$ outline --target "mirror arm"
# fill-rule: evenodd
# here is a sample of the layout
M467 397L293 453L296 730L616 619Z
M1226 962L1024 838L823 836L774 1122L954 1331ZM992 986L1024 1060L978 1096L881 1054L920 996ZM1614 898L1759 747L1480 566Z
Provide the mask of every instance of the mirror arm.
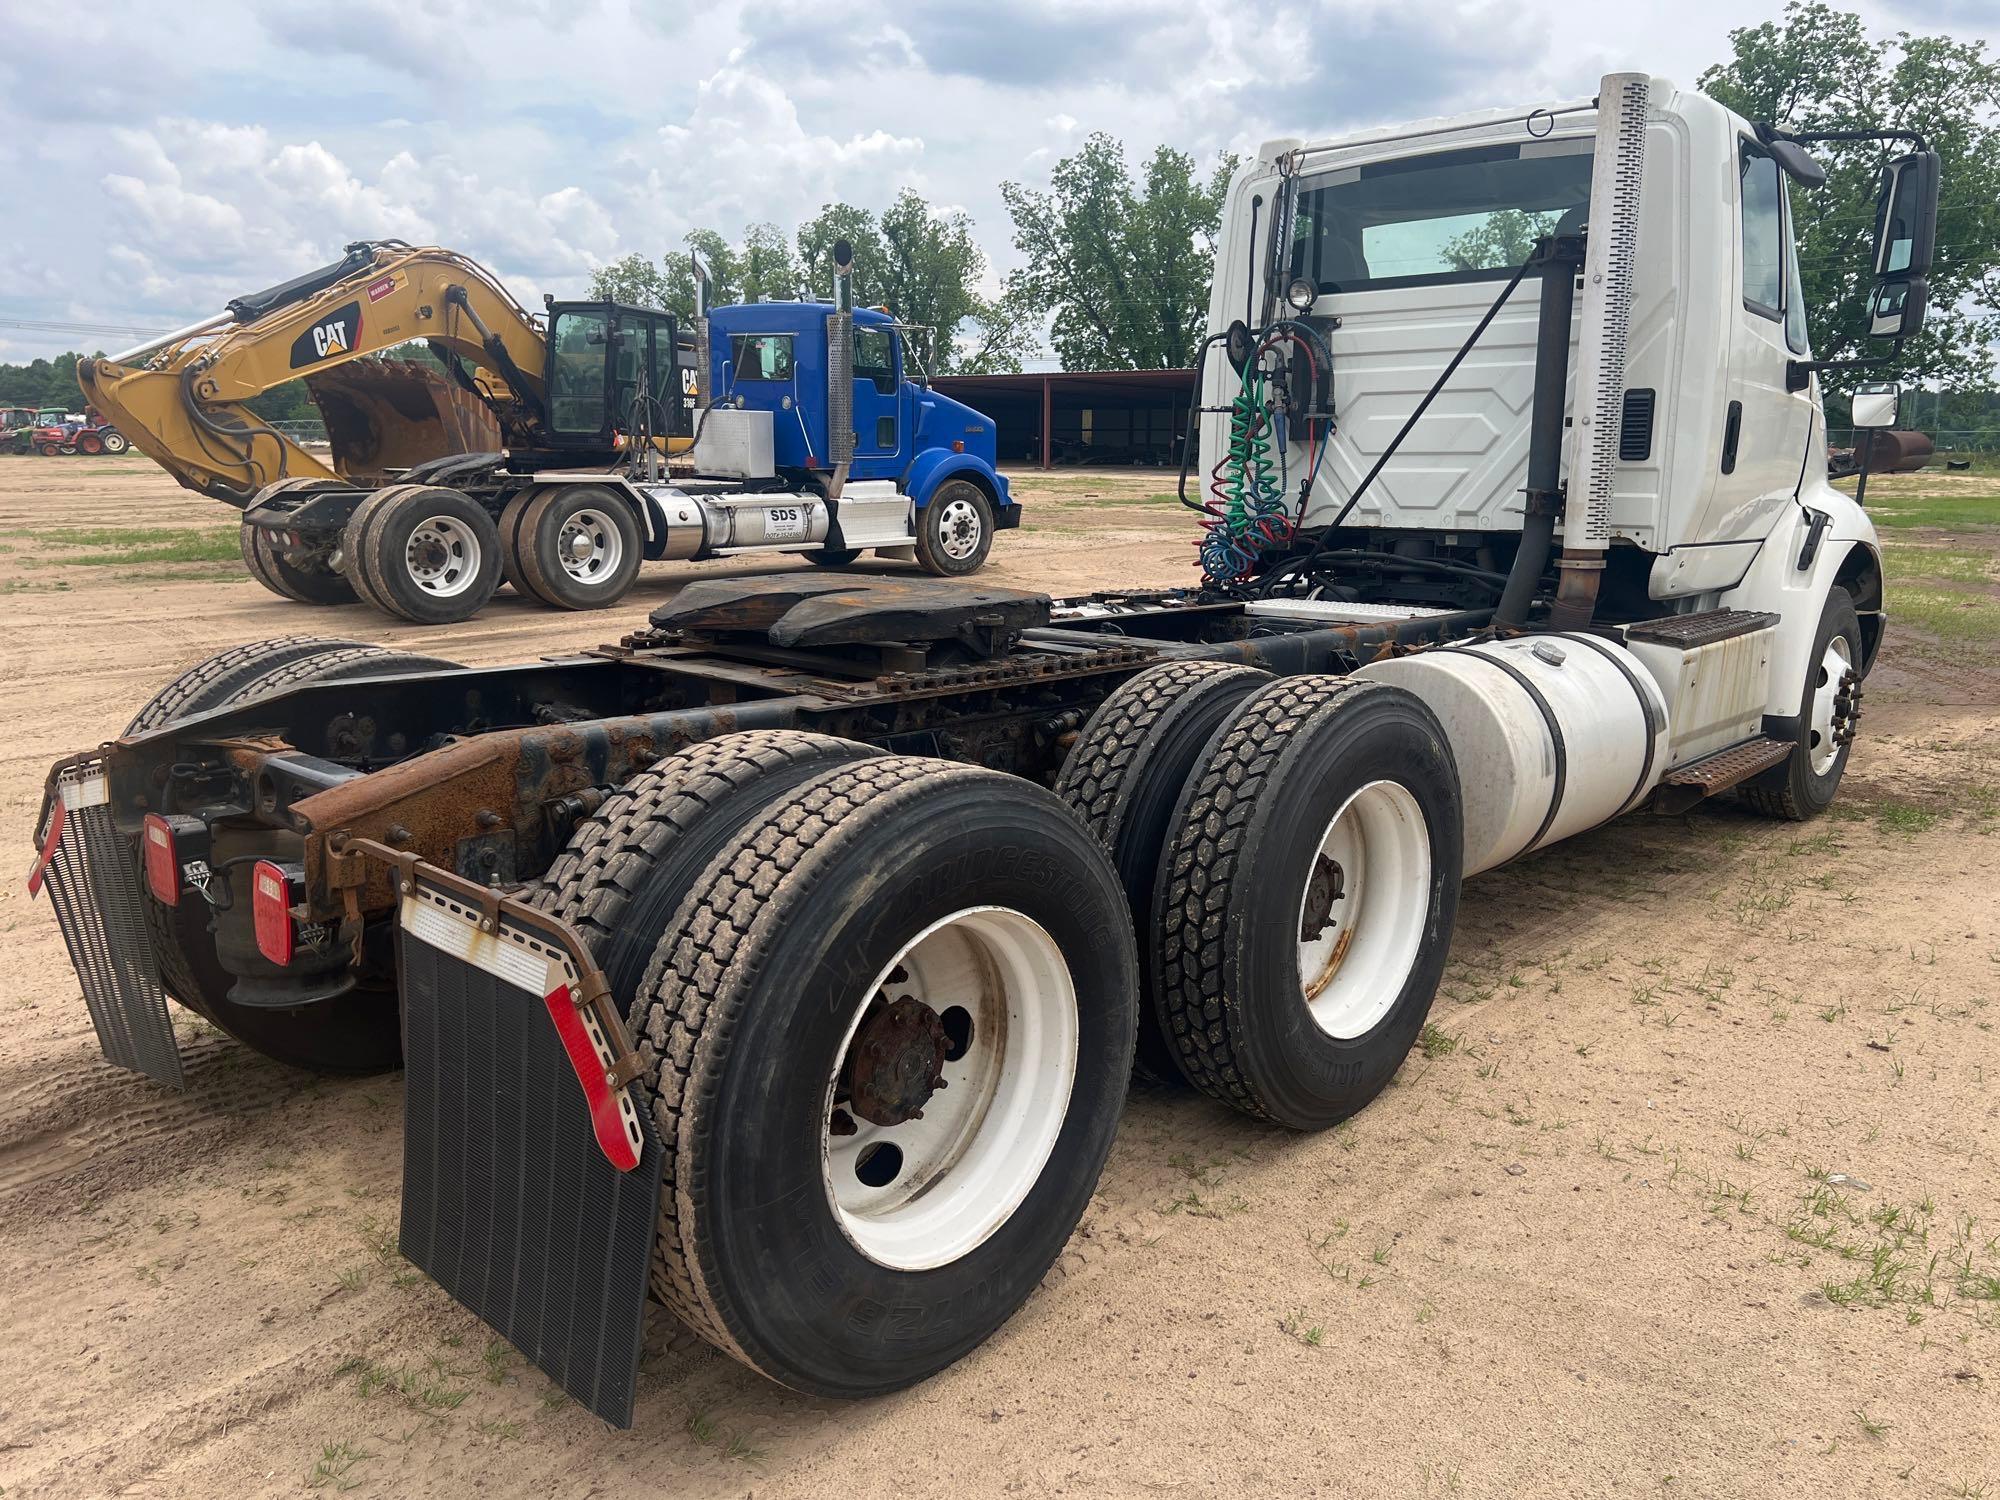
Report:
M1807 381L1821 370L1880 370L1884 364L1892 364L1902 352L1902 339L1899 335L1886 354L1874 354L1865 360L1785 360L1784 365L1784 389L1789 390L1804 390Z
M1930 149L1925 137L1920 132L1905 130L1888 130L1788 131L1759 121L1754 127L1761 142L1768 144L1773 140L1784 140L1803 146L1818 142L1908 141L1919 151L1926 151Z

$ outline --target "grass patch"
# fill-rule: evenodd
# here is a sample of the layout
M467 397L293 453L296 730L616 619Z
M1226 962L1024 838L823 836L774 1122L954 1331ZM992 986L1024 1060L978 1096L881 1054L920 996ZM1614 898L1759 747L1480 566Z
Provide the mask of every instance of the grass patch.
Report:
M357 1464L376 1456L351 1443L341 1442L323 1445L321 1456L306 1476L306 1487L316 1489L331 1487L338 1493L357 1488L363 1480L350 1472Z
M1993 553L1941 547L1929 547L1892 543L1884 548L1884 572L1891 581L1916 579L1978 584L1995 582L1995 558Z
M1914 835L1926 832L1936 825L1941 815L1935 810L1911 804L1895 803L1883 803L1877 810L1877 825L1885 831Z
M11 534L29 537L45 549L57 549L33 560L37 566L59 565L108 566L157 563L216 563L241 560L238 528L67 528Z
M1928 588L1914 587L1898 589L1891 596L1888 605L1892 619L1945 642L1963 644L2000 643L2000 600L1947 587Z
M1962 494L1914 494L1910 495L1870 496L1866 507L1878 528L1902 529L1928 527L1949 529L1967 527L2000 527L2000 495Z

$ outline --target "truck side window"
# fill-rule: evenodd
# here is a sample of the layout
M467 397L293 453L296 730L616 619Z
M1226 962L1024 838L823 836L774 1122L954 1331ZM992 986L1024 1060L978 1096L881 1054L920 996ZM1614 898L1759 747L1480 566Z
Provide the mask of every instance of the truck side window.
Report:
M1746 309L1776 320L1783 316L1783 279L1784 231L1782 187L1776 162L1760 148L1747 140L1742 143L1740 152L1742 293Z
M793 377L793 336L788 334L769 334L765 335L741 335L731 338L731 356L735 379L739 381L790 381Z
M888 329L856 327L854 338L853 372L856 379L870 379L881 394L894 394L897 389L892 332Z

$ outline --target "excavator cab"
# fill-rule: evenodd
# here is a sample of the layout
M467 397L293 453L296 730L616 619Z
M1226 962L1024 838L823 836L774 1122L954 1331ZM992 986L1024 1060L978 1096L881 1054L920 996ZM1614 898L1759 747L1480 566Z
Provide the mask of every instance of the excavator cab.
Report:
M656 437L688 436L692 429L692 369L681 360L676 319L671 313L607 302L548 302L545 375L549 436L563 449L611 449L615 435L645 431Z

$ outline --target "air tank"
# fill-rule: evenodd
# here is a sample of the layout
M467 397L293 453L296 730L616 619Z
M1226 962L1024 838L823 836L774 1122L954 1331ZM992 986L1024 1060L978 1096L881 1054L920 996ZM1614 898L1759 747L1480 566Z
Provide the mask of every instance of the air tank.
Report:
M1652 677L1631 653L1616 643L1581 633L1550 633L1423 651L1370 664L1355 675L1396 684L1416 694L1437 714L1457 759L1464 811L1464 873L1469 876L1583 831L1633 808L1650 792L1667 767L1668 712L1664 699Z

